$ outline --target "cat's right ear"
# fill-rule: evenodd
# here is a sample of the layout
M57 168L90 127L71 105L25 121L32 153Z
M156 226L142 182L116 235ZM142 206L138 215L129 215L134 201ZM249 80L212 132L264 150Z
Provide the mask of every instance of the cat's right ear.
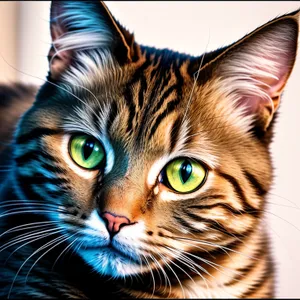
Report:
M102 53L109 53L120 65L131 62L137 54L137 50L134 40L133 34L130 33L116 21L104 3L100 1L52 1L51 6L50 25L50 29L52 41L52 45L48 56L51 79L58 79L71 64L76 52L89 49L93 49L106 50Z
M200 70L200 78L210 86L218 99L226 99L224 102L224 108L228 111L233 107L238 117L244 120L243 124L251 123L250 127L255 127L256 131L264 134L268 129L279 106L282 93L294 66L296 58L298 42L300 10L298 10L279 17L263 25L233 44L209 54L209 60ZM198 67L202 60L198 58Z

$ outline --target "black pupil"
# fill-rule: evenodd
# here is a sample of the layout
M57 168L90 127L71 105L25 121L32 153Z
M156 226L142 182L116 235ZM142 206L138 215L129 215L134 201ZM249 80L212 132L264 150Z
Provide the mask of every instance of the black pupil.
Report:
M83 150L83 155L85 160L87 160L90 156L93 151L95 144L94 140L89 138L89 139L86 140Z
M181 180L182 178L183 183L186 183L190 176L192 172L192 166L188 160L185 160L182 164L180 170Z

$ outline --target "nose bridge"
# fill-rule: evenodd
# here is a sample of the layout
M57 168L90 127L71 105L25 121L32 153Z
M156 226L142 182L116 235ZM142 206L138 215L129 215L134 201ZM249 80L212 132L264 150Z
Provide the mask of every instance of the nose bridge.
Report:
M130 180L128 178L124 178L121 182L116 183L105 191L101 200L100 207L102 212L108 212L114 215L123 216L129 219L129 220L133 220L139 213L143 200L143 187L135 184Z

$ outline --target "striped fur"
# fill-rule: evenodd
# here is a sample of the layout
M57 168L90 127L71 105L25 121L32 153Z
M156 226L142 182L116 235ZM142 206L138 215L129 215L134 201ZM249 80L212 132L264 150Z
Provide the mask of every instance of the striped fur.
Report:
M83 6L85 12L96 3L80 1L74 6L55 2L52 11L60 13L53 21L61 18L67 32L56 43L65 43L60 52L68 51L73 59L64 61L63 68L50 69L48 80L40 89L34 103L19 121L13 142L12 165L1 188L0 221L1 230L0 263L1 269L0 296L14 298L49 298L96 299L100 297L173 298L269 298L274 296L274 265L264 219L266 198L272 182L272 170L269 147L280 94L294 65L298 32L298 12L277 18L232 45L198 57L142 46L132 41L132 36L112 17L103 3L93 14L83 16L83 23L77 22ZM187 157L203 162L208 172L205 184L200 189L188 194L178 194L157 180L166 163L177 157ZM84 170L73 163L68 151L68 144L73 132L81 132L93 136L101 142L106 153L106 167L102 170ZM111 238L104 220L101 216L102 211L125 217L131 222ZM265 57L256 56L252 51L257 47L263 51ZM108 44L111 36L116 37L117 45ZM97 43L93 44L89 38L91 31ZM276 59L279 52L285 54L283 59ZM32 98L23 104L34 102Z

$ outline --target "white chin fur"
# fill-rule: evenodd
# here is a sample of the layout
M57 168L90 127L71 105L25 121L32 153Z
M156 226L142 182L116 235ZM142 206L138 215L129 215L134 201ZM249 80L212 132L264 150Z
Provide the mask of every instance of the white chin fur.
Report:
M105 248L94 249L82 250L81 249L79 253L84 260L97 272L100 274L110 276L114 278L122 278L131 275L141 273L141 267L139 263L133 261L133 260L122 255L118 252L110 248L105 247Z
M144 227L140 224L129 226L127 230L123 230L127 237L128 230L134 232L135 240L130 239L130 245L125 236L122 237L122 231L114 238L112 243L113 247L110 244L109 234L107 230L104 222L98 215L95 210L86 221L87 228L83 230L84 237L82 246L77 249L78 254L82 257L87 264L91 266L94 270L100 274L110 276L116 278L121 278L130 275L141 273L142 269L139 256L136 250L132 245L137 241L139 236L135 235L141 235Z

